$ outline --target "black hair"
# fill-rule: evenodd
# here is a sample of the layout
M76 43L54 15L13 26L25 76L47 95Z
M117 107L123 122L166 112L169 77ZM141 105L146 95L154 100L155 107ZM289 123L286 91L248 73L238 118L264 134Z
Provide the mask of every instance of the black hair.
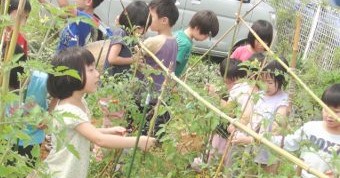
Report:
M278 88L281 89L282 89L282 87L286 85L285 74L287 71L277 60L273 59L265 66L263 70L266 73L264 74L269 74L272 79L274 79L275 84L277 84ZM282 57L279 58L282 60L287 66L288 64L288 63L286 59Z
M13 11L18 9L19 3L20 0L10 0L10 4L8 10L8 14L12 13ZM29 1L30 0L26 0L26 2L24 8L24 12L29 13L31 12L31 5Z
M273 35L273 27L270 22L263 20L259 20L254 22L251 28L252 28L263 41L267 43L268 46L270 46L272 41ZM255 41L256 39L254 35L250 32L248 34L248 38L247 38L250 45L254 48L255 46Z
M84 48L80 47L71 47L63 50L58 53L53 59L51 63L54 68L61 66L69 67L67 68L76 70L81 78L80 80L69 75L56 76L49 74L47 85L47 90L51 96L60 99L64 99L72 96L73 92L83 89L86 83L86 73L85 66L88 66L94 63L95 59L91 52Z
M340 105L340 83L336 83L327 88L322 95L321 100L328 106L335 107L339 107Z
M130 25L128 19L129 17L132 26L140 26L146 29L151 25L151 19L149 19L148 24L146 24L148 19L149 13L149 9L146 3L142 1L133 1L135 2L131 2L122 12L119 17L119 24L125 26L125 28L130 28Z
M18 89L20 88L20 84L18 76L19 74L23 74L24 72L24 68L20 66L16 66L18 67L15 67L10 70L9 83L9 87L13 89ZM23 48L20 45L16 44L14 53L15 55L24 54L16 61L17 63L21 62L25 62L27 60L27 56L24 52ZM3 54L4 54L4 50L6 47L4 46L3 50Z
M149 5L150 9L155 9L158 17L160 17L158 18L166 17L168 18L170 27L171 27L175 24L178 19L179 15L179 13L178 9L175 4L176 1L172 0L152 0Z
M216 15L213 11L207 10L201 10L203 11L198 11L192 18L189 23L189 25L191 28L195 28L196 26L199 30L201 35L202 34L207 34L211 33L211 36L214 37L218 34L219 28L219 23Z
M236 59L232 58L229 59L229 64L227 67L228 58L225 58L220 64L220 73L223 78L224 78L225 74L225 72L227 72L226 77L228 79L234 80L245 77L247 74L245 70L242 70L240 65L239 64L243 63L242 62Z
M94 9L100 5L103 1L104 0L92 0L92 5L93 9Z

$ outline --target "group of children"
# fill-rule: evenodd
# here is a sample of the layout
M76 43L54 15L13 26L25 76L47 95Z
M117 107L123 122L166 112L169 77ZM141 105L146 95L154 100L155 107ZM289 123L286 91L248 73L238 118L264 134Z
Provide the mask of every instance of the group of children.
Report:
M159 34L144 40L144 45L161 60L163 64L178 76L182 74L188 62L194 40L199 41L216 36L219 30L219 24L215 13L208 10L199 11L192 18L187 28L176 32L172 35L172 27L177 21L179 14L178 10L173 0L152 0L148 5L143 1L135 1L130 3L118 17L118 28L113 30L103 27L98 17L94 16L94 9L101 4L104 0L80 0L75 2L77 9L70 10L73 15L92 19L98 26L94 27L87 23L81 23L71 22L62 30L57 52L52 61L53 67L64 66L77 71L82 80L75 79L70 76L57 76L44 74L34 71L28 86L28 93L32 92L33 99L46 110L46 102L37 92L48 93L58 101L54 110L61 113L71 113L76 119L68 115L63 117L63 124L56 122L52 126L61 130L66 129L67 136L62 144L72 144L79 154L79 158L68 150L66 145L57 145L56 137L52 137L53 148L45 160L50 172L55 177L86 177L89 165L90 147L91 142L103 147L112 148L132 148L136 141L136 137L124 137L126 129L121 127L101 128L95 128L90 122L91 116L83 95L95 92L99 83L99 73L96 69L94 56L87 50L81 47L88 43L89 36L98 29L105 35L110 38L110 46L104 62L104 70L108 70L110 76L130 70L130 64L137 62L131 49L136 45L126 43L123 38L137 34L143 35L149 28ZM283 137L276 131L287 126L285 118L288 114L288 94L283 91L286 80L285 75L286 71L280 63L275 60L269 60L259 53L265 52L264 48L250 32L248 38L248 44L239 47L231 54L231 58L222 61L220 71L229 93L229 99L223 104L228 107L233 101L243 112L235 115L243 124L260 134L269 133L276 136L271 137L272 141L291 151L298 149L300 140L309 140L319 146L318 152L329 159L331 155L328 147L340 147L340 123L323 110L323 122L310 122L301 127L294 135ZM232 147L225 165L229 168L233 163L233 157L239 152L250 148L238 145L252 145L254 139L231 125L223 128L232 134ZM263 167L268 172L275 173L277 161L270 161L270 151L265 147L256 145L251 147L255 155L254 161ZM340 84L335 84L325 90L322 100L340 117ZM253 23L252 28L268 46L272 43L273 27L268 21L260 20ZM317 164L320 160L320 155L307 149L303 151L301 156L308 164L322 172L337 174L328 164ZM226 144L226 138L215 133L212 142L212 149L210 159L224 151ZM163 74L151 74L154 92L159 92L165 79ZM154 144L155 139L141 136L138 147L145 150ZM161 70L151 57L145 54L143 62L146 66L150 66L154 69ZM249 68L250 73L245 71L243 62L249 60L260 64L256 70ZM68 5L68 0L57 0L60 6ZM261 81L267 87L263 88L247 79L251 81ZM137 76L141 80L145 80L144 74L139 72ZM11 4L18 4L18 0L11 0ZM311 177L307 172L303 172L304 177ZM25 13L29 14L30 8L25 8ZM25 5L29 7L29 0ZM335 153L339 154L339 148ZM44 0L39 1L45 4ZM25 50L25 45L21 47ZM43 132L38 126L39 131Z

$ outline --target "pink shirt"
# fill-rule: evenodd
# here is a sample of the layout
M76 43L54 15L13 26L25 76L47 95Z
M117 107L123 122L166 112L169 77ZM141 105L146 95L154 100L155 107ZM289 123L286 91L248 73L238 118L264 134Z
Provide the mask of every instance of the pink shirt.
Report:
M239 60L243 62L248 60L253 54L254 52L249 50L248 47L248 45L243 45L245 46L241 46L237 48L236 49L233 53L232 52L231 58L234 58Z

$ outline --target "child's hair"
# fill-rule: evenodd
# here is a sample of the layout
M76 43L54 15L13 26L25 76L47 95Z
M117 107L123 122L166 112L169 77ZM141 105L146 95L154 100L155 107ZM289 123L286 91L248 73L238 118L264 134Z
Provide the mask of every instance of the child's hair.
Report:
M265 66L263 70L266 73L264 74L269 74L272 79L274 79L275 85L277 85L279 89L283 89L281 88L286 85L285 74L288 71L275 59L273 59ZM279 58L282 60L287 66L288 64L288 63L286 59L282 57Z
M10 70L9 83L9 87L13 89L18 89L20 88L20 84L18 76L18 74L23 74L24 72L24 68L20 66L16 67L15 67ZM20 62L25 62L27 60L27 56L25 55L24 51L21 47L21 46L17 44L15 48L14 54L23 54L23 56L22 56L18 59L17 63ZM4 50L3 53L4 55ZM5 47L4 48L5 50Z
M212 37L215 37L217 34L219 30L219 23L216 15L213 11L207 10L201 10L203 11L198 11L192 18L189 23L189 25L191 28L195 28L196 26L199 30L201 35L202 34L208 34L210 33Z
M252 28L263 41L267 43L268 46L270 46L272 41L273 33L273 27L270 22L263 20L259 20L254 22L251 28ZM250 45L254 48L255 46L255 41L256 39L254 35L250 32L248 34L248 38L247 38Z
M240 78L242 78L246 76L247 74L245 70L242 70L239 64L241 64L241 61L238 60L233 58L230 58L229 65L227 66L228 57L220 63L220 73L223 78L224 78L225 74L227 79L236 80ZM227 74L224 73L227 72Z
M179 14L178 8L176 7L175 2L174 0L152 0L149 5L150 9L155 9L158 17L160 18L165 17L167 17L168 18L170 27L172 27L176 22L178 20Z
M130 28L130 26L128 18L129 18L132 26L138 26L142 27L146 29L150 26L151 22L151 18L146 25L149 14L149 9L146 3L142 1L133 1L135 2L131 2L120 15L118 20L120 25L127 27L125 28Z
M49 74L47 85L47 90L51 96L60 99L64 99L70 97L73 93L75 91L83 89L86 83L86 73L85 66L88 66L94 63L95 59L91 52L84 48L80 47L71 47L63 50L56 55L53 59L51 63L54 68L61 66L69 67L67 69L73 69L78 72L79 76L80 76L81 80L80 80L69 75L56 76Z
M326 89L322 95L321 100L328 106L335 107L339 107L340 105L340 83L336 83L338 84L334 84Z
M9 14L18 9L19 3L20 0L10 0L10 4L8 10L8 14ZM24 12L29 13L31 12L31 5L29 1L30 0L26 0L26 2L24 8Z
M92 8L94 9L100 5L104 0L92 0Z

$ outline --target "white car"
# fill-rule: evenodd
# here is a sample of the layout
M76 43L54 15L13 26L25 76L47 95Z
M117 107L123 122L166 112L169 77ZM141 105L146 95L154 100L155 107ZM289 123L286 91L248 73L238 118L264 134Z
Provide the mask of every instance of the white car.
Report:
M187 27L192 17L197 11L204 10L211 10L217 14L219 22L219 32L216 37L200 42L194 42L193 51L197 53L204 53L231 27L235 24L236 14L240 6L241 1L237 0L176 0L176 4L179 10L179 17L177 22L173 28L173 31ZM105 0L95 11L97 15L101 18L103 22L107 24L111 27L114 27L115 19L122 11L120 0ZM257 6L244 18L250 26L253 22L260 19L266 20L270 22L275 26L275 10L268 3L262 2ZM231 31L221 42L220 41L211 53L212 56L225 57L232 45L232 35L233 31ZM247 37L249 31L240 21L240 28L238 28L234 44L239 41ZM241 15L252 9L259 0L244 0L242 6ZM124 7L126 6L134 0L123 0ZM148 3L152 0L143 0Z

